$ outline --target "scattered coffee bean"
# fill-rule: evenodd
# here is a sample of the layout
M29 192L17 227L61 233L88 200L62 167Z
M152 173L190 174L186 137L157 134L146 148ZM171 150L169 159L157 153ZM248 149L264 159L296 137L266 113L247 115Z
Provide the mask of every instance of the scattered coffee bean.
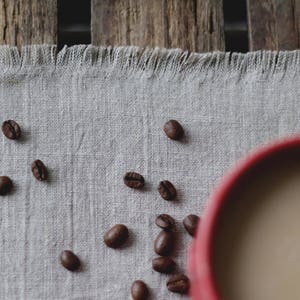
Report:
M161 256L165 256L169 255L172 251L174 247L174 243L175 237L173 233L168 231L164 231L164 230L159 233L154 242L154 250L157 254Z
M129 232L127 227L125 225L121 224L117 224L114 226L108 231L106 233L104 236L104 241L107 246L113 248L117 248L123 245L126 241L129 236Z
M64 267L70 271L74 271L79 269L80 265L80 261L78 257L71 251L70 250L66 250L62 252L60 256L61 263Z
M184 133L184 131L181 125L178 121L174 120L169 120L169 121L165 123L164 127L164 131L169 138L174 140L178 140L181 139Z
M143 281L139 280L135 280L137 281L134 281L131 287L131 293L133 300L146 300L148 297L149 293L148 289L146 285Z
M162 198L166 200L172 200L176 198L177 192L175 188L172 183L167 180L166 180L159 182L158 190Z
M167 282L167 287L169 291L176 293L183 294L187 294L189 291L189 281L188 277L183 274L179 274L171 276Z
M43 181L47 179L47 175L48 175L47 169L43 162L40 160L36 160L32 163L31 168L32 172L35 178L41 181Z
M166 214L161 214L157 216L156 221L155 220L156 225L165 230L171 230L175 225L175 221L170 215Z
M5 136L9 139L16 140L14 139L19 139L21 135L21 131L20 127L15 121L11 120L6 120L8 121L4 121L2 125L2 131Z
M183 223L184 226L186 230L191 236L195 236L197 228L198 223L200 219L198 216L191 214L184 218Z
M145 182L143 176L137 173L133 172L127 172L124 177L124 182L128 187L137 189L143 187Z
M12 180L9 177L5 176L0 176L0 195L5 195L10 192L13 186Z
M152 268L156 271L162 273L167 273L165 274L171 273L173 272L176 266L176 264L172 258L168 257L157 257L159 258L154 258L152 261Z

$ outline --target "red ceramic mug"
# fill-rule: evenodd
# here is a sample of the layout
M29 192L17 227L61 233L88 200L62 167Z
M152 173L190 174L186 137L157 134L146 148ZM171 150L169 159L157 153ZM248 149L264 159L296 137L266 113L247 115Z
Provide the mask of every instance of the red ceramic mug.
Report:
M216 190L211 196L207 210L205 212L198 229L196 237L191 248L189 260L189 273L191 281L191 289L190 293L193 300L222 300L214 274L213 266L214 261L212 245L214 235L222 209L228 198L228 195L235 189L236 183L259 165L267 161L281 160L282 157L289 157L295 155L300 158L300 136L294 136L265 146L259 149L242 160L238 163L236 168L227 175Z

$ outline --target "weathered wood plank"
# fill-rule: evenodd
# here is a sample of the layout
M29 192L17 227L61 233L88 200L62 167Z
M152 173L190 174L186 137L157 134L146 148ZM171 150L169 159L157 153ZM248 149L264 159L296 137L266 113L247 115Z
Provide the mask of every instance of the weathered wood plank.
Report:
M300 0L247 0L248 10L248 17L249 39L250 50L266 49L275 50L292 50L300 47Z
M0 0L0 44L6 44L20 46L31 44L41 44L45 43L52 44L57 44L57 0Z
M91 18L92 32L92 43L95 45L134 45L144 47L153 47L180 48L192 51L201 51L224 50L225 46L224 37L224 25L222 5L222 0L125 0L92 0L92 14Z

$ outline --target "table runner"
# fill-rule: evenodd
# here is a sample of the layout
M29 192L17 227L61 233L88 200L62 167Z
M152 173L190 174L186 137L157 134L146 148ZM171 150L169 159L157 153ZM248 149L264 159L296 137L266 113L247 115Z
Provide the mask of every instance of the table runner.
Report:
M144 49L133 47L101 47L85 46L65 47L58 54L55 46L25 46L20 53L14 47L0 46L0 120L14 119L22 126L23 134L21 141L11 141L1 136L1 175L11 176L15 186L13 193L0 199L0 267L1 271L0 299L130 299L130 286L135 279L143 279L151 289L151 299L186 299L166 290L167 276L153 272L150 261L154 258L153 241L160 230L154 223L156 214L169 213L178 221L178 243L174 257L182 272L185 268L190 238L181 225L182 218L191 213L202 214L207 204L207 198L223 175L238 159L260 144L275 138L298 132L300 127L300 52L259 52L244 54L217 53L200 54L184 52L180 50ZM108 249L103 242L103 233L117 222L127 225L130 231L130 239L126 246L119 250ZM59 253L66 249L72 249L82 260L83 271L72 273L63 269L59 262ZM183 126L186 134L181 142L169 140L162 130L165 121L176 118ZM178 188L178 199L172 203L161 199L157 191L158 182L164 179L170 180ZM123 175L128 171L136 171L144 176L147 184L144 191L131 190L123 184ZM37 158L41 159L50 169L50 182L38 182L31 174L30 163Z

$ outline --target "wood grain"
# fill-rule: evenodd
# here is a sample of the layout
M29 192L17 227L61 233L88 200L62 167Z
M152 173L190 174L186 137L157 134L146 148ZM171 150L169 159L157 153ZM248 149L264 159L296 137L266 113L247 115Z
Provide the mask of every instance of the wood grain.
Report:
M300 47L300 0L247 0L248 10L248 16L249 38L250 50L266 49L275 50L292 50Z
M52 44L57 44L57 0L0 0L0 44L6 44L20 46L31 44L41 44L45 43Z
M180 48L192 51L201 51L224 50L225 46L224 37L224 26L222 0L133 0L92 0L92 13L91 17L92 43L95 45L134 45L144 47L153 47Z

